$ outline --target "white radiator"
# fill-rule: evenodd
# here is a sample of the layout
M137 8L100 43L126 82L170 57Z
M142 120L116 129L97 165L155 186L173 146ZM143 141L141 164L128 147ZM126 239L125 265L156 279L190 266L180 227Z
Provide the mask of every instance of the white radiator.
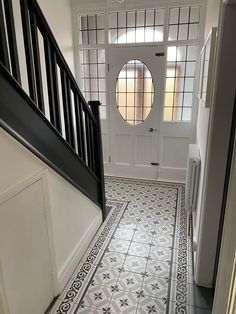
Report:
M198 189L199 182L200 168L200 158L198 148L199 147L195 144L190 144L189 147L188 163L187 168L186 186L185 205L187 211L192 212L196 210L197 203Z

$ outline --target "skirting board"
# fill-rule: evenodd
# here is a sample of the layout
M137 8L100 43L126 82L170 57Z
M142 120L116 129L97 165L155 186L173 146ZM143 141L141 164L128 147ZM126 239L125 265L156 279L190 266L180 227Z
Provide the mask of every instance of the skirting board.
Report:
M58 273L58 279L57 277L58 285L58 289L57 293L59 294L62 292L76 268L77 264L78 264L88 248L91 241L100 227L102 223L102 215L103 214L99 213L92 222L86 233L85 233L83 237L78 243L75 248L72 252L61 269Z

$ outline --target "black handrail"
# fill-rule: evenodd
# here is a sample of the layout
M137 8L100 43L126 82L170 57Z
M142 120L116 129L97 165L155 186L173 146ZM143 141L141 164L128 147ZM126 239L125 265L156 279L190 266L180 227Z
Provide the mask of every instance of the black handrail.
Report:
M104 190L104 177L102 159L100 128L100 121L98 109L99 102L93 102L89 104L96 108L91 111L82 94L64 58L41 10L36 0L19 0L20 4L20 11L22 23L23 35L28 82L29 96L31 100L28 104L33 103L38 114L38 118L45 121L46 115L46 106L48 106L50 117L48 120L47 127L53 128L55 133L76 156L83 166L87 168L87 173L93 176L99 186L100 195L96 201L103 209L105 205ZM1 72L6 70L20 86L21 84L21 77L15 28L12 0L0 1L0 54ZM16 123L12 122L11 112L4 103L2 111L5 121L1 118L1 107L0 110L0 121L2 126L9 131L7 125L11 128L10 133L17 137L17 131L22 142L27 146L28 140L22 141L22 134L27 134ZM39 156L43 155L39 147L44 147L35 143L29 143L28 147ZM59 161L51 160L47 162L51 165L55 164L55 168L58 170ZM43 41L43 54L39 42L39 33L42 37ZM78 178L73 184L78 187L80 181L86 178ZM7 74L4 72L4 78L7 78L8 82L13 85ZM43 69L47 79L47 83L43 82ZM47 84L47 98L45 95L44 84ZM44 58L45 70L42 66L43 56ZM63 174L66 170L60 169L59 173ZM65 177L68 178L68 173L65 173ZM19 95L23 96L23 90ZM48 98L48 104L44 101ZM33 113L31 119L35 119ZM41 149L45 152L44 148Z

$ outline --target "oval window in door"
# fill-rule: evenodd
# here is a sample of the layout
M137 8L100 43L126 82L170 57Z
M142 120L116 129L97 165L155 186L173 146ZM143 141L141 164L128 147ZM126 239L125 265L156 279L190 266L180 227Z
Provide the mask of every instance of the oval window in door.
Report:
M142 61L138 60L129 60L121 69L117 78L116 89L116 94L117 108L122 118L129 124L134 126L140 124L146 119L150 112L152 107L154 95L154 89L153 80L150 71L146 65Z

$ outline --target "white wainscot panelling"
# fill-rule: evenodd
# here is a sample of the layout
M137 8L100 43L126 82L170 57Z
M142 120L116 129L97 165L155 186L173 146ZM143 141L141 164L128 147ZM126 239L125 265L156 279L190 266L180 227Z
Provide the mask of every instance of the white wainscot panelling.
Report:
M135 143L136 147L136 152L135 157L136 155L136 160L135 165L138 166L144 166L149 167L151 166L152 158L152 154L149 152L152 152L152 144L153 146L152 140L152 136L147 136L139 135L135 137L137 138L136 139Z
M109 138L108 134L104 133L102 135L102 139L103 155L103 160L104 164L107 164L109 161Z
M0 230L1 276L5 293L6 301L9 313L14 314L40 314L44 312L54 297L53 292L53 286L52 273L49 249L49 244L47 226L45 211L45 205L42 181L38 180L31 185L20 191L9 199L0 204Z
M131 165L131 136L129 135L121 134L117 134L115 138L115 158L116 164L121 165L127 165L127 166Z
M188 152L189 138L169 137L163 137L162 140L162 152L161 165L162 167L181 168L186 168Z

